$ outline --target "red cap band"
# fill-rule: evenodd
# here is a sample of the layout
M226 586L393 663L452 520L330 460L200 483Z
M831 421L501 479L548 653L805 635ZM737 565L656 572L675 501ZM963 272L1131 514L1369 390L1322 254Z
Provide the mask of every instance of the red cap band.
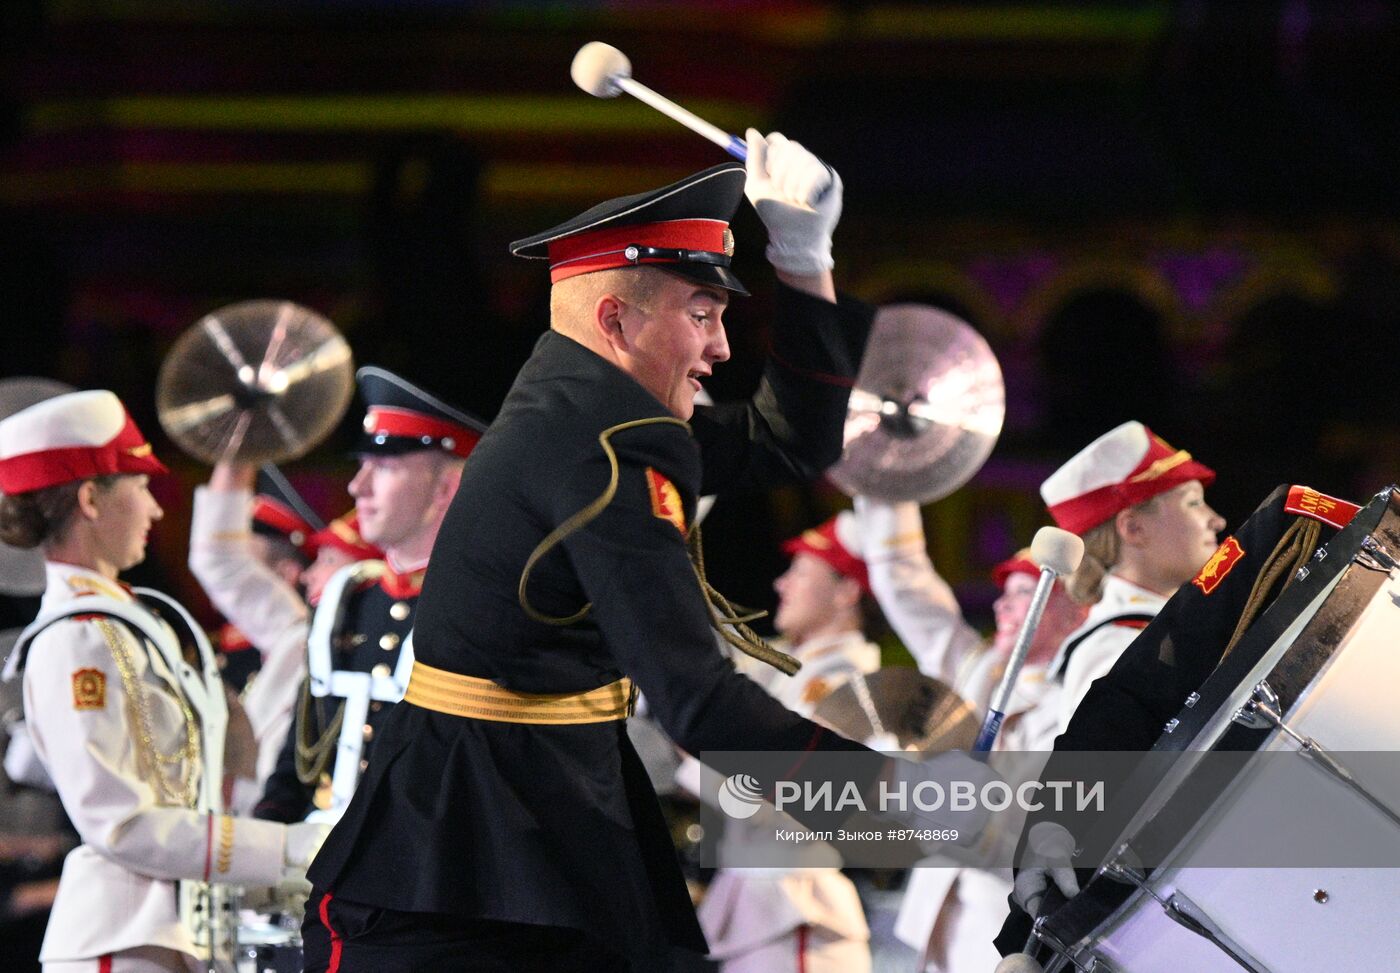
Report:
M1174 450L1156 436L1150 436L1148 451L1136 468L1123 480L1050 506L1048 510L1058 526L1079 535L1107 521L1119 512L1190 481L1200 481L1203 487L1210 485L1217 476L1213 470L1195 460L1184 450Z
M256 523L263 525L282 535L309 556L313 553L309 547L312 536L315 532L312 525L285 504L264 495L256 495L251 519Z
M992 570L992 577L998 588L1004 587L1007 580L1011 575L1019 573L1029 575L1038 580L1041 572L1039 567L1022 552L995 565Z
M807 530L800 535L785 542L782 549L789 555L794 556L800 553L810 554L824 561L839 574L857 581L865 593L871 593L868 571L865 561L851 553L838 539L836 531L836 519L832 518L818 527Z
M369 434L432 440L445 449L462 458L467 457L481 438L481 433L469 427L402 408L382 406L373 406L368 410L364 423L365 432Z
M662 264L676 262L662 258L643 257L636 261L627 259L625 249L630 245L672 249L694 250L722 254L726 252L724 237L728 224L717 220L689 219L605 228L573 235L548 243L552 282L595 271L641 264Z
M118 435L100 446L72 446L47 449L13 456L0 461L0 491L9 496L94 477L119 474L141 474L154 475L168 473L167 468L157 460L149 443L128 414Z

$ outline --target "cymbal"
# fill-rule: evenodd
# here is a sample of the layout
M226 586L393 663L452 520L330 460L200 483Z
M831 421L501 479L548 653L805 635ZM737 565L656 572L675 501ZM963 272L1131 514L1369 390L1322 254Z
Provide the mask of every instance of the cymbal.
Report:
M352 353L347 343L331 322L315 312L289 301L256 300L225 306L200 319L179 337L162 364L157 383L157 411L163 429L184 451L209 464L224 460L256 464L283 462L306 454L332 431L348 408L354 389Z
M1001 370L988 344L972 327L950 313L926 305L902 304L884 307L877 314L861 368L849 400L842 459L826 473L843 492L893 502L912 500L924 504L948 495L968 481L984 464L1000 434L1005 412L1005 393Z
M0 595L33 596L42 594L47 584L42 549L22 550L0 542ZM75 391L74 386L47 378L26 376L0 379L0 419L4 419L30 406L57 396Z
M869 699L885 731L896 735L902 748L919 751L940 752L953 749L970 749L981 725L972 706L946 684L909 667L892 667L879 670L864 677ZM875 732L856 685L848 681L824 698L815 709L813 717L850 739L864 740Z

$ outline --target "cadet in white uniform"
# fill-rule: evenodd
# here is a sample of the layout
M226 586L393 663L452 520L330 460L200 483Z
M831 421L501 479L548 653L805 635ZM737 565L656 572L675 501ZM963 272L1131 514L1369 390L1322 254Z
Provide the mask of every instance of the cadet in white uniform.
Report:
M23 660L12 660L8 673L23 665L25 714L30 735L83 842L68 855L40 958L47 973L124 973L196 969L195 944L176 907L178 880L275 887L299 882L326 829L316 825L293 827L195 810L203 765L200 715L161 652L126 623L97 612L54 622L34 637ZM158 631L166 625L117 580L118 573L144 560L148 530L163 514L147 488L148 476L166 471L115 395L97 391L73 393L41 403L0 422L0 537L17 547L43 546L48 568L43 614L85 598L112 600Z
M943 681L984 713L990 702L1029 609L1039 572L1025 550L994 567L993 578L1003 592L994 605L997 632L989 642L966 622L949 584L937 573L927 551L921 512L915 503L888 505L858 496L856 508L871 587L884 614L925 675ZM956 866L937 857L911 871L895 927L895 936L921 953L920 969L942 973L988 973L1000 958L993 944L1011 887L1011 869L987 871ZM1068 597L1062 584L1055 585L1010 701L995 749L1026 752L1050 751L1058 729L1059 685L1047 677L1047 664L1066 635L1084 619L1086 610Z
M1191 580L1215 551L1225 521L1205 503L1204 491L1215 479L1214 471L1171 446L1138 421L1129 421L1104 434L1067 462L1041 485L1041 495L1057 525L1081 536L1085 542L1085 557L1068 583L1071 596L1093 607L1083 626L1066 640L1050 667L1051 676L1062 681L1058 732L1062 732L1092 683L1105 674L1176 589Z
M869 931L856 887L836 867L720 868L697 912L710 946L710 956L724 973L859 973L871 970ZM740 667L788 709L810 718L819 702L857 674L870 674L880 667L880 650L861 632L862 600L871 593L864 562L860 559L853 514L846 512L784 544L793 561L789 569L773 583L780 598L773 623L787 643L782 647L802 662L802 668L791 678L771 667L741 662ZM813 860L829 862L835 857L823 846Z

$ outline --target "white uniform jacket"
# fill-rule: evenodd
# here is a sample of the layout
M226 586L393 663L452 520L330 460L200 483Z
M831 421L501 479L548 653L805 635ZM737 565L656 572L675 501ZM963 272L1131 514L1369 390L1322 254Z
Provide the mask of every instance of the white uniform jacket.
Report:
M241 814L249 811L262 792L267 777L272 773L292 722L300 687L306 673L306 650L311 611L298 592L254 555L251 545L254 498L250 491L215 491L203 485L195 490L191 530L189 567L217 610L246 636L262 655L262 666L241 699L257 743L256 780L249 785L242 781L235 791L233 809Z
M869 967L869 931L856 888L836 867L764 868L720 868L697 911L710 946L710 958L722 962L725 972L756 970L774 973L796 968L811 973L856 973ZM786 707L809 718L819 702L858 672L868 674L880 668L880 649L855 631L807 642L793 653L804 665L793 677L743 656L738 666ZM742 861L744 824L730 821L720 855L722 866L726 859ZM813 863L840 862L825 845L810 849Z
M25 712L33 742L83 843L67 855L40 957L45 962L85 960L143 945L194 952L190 934L178 919L175 879L189 879L269 886L280 881L285 828L275 823L206 815L191 809L199 786L199 726L158 652L150 651L125 625L109 617L78 618L53 623L34 638L28 653L23 685ZM85 569L49 562L42 610L47 611L91 593L140 605L122 586Z
M858 497L856 507L872 589L886 617L925 675L944 681L984 716L1004 672L1004 662L964 619L949 584L936 572L927 551L919 508L914 504L885 505ZM935 856L911 871L894 930L899 939L919 951L927 969L944 973L988 973L1001 959L992 942L1004 919L1012 875L1009 868L992 871L957 867ZM1058 732L1059 686L1047 678L1047 668L1027 666L1021 670L994 748L999 751L1050 752Z
M1125 580L1110 572L1104 580L1101 598L1090 610L1083 624L1067 638L1049 669L1052 674L1063 670L1056 735L1064 731L1073 714L1093 683L1108 672L1131 642L1135 640L1147 623L1141 616L1155 616L1167 602L1166 597ZM1073 649L1066 665L1063 655L1071 645Z

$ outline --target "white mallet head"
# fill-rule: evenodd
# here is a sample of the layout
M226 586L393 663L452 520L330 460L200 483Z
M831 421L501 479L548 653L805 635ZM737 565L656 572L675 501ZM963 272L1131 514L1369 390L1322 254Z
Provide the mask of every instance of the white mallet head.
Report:
M595 40L586 44L578 50L572 62L570 72L572 79L579 88L596 97L611 98L620 94L622 89L616 84L615 78L631 78L631 64L626 55L615 47Z
M1047 568L1062 577L1073 573L1081 561L1084 551L1084 542L1079 536L1063 529L1047 525L1036 532L1030 548L1032 561L1043 568Z

